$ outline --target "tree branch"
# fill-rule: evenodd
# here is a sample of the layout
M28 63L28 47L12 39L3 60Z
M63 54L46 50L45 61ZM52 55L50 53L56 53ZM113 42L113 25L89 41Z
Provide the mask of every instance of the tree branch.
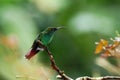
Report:
M110 76L98 77L91 77L85 76L87 77L80 77L75 80L120 80L120 77L118 76Z
M57 79L68 80L73 80L73 79L67 76L64 72L59 69L55 62L54 58L52 54L47 47L42 44L43 47L46 52L48 53L50 60L52 68L59 74L57 77Z
M54 58L52 54L46 46L44 45L39 41L39 45L42 46L43 49L48 53L50 60L52 68L59 74L57 77L57 79L68 80L73 80L73 79L69 77L61 70L59 68L56 64ZM87 76L83 77L79 77L76 79L74 80L120 80L120 77L118 76L111 76L97 77L90 77Z

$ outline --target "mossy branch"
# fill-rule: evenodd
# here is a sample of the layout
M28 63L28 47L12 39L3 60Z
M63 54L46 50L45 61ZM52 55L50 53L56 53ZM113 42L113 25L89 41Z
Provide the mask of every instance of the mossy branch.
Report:
M85 76L87 77L80 77L75 80L120 80L120 77L118 76L110 76L98 77L89 77Z
M39 43L48 54L49 58L50 58L51 66L59 75L58 74L57 79L68 80L73 80L73 79L67 76L64 72L65 71L60 70L59 68L56 64L54 58L52 54L46 46L44 45L39 41Z
M58 74L57 79L68 80L73 80L73 79L68 76L61 70L59 68L56 64L54 58L52 54L47 47L40 42L39 43L48 54L49 58L50 58L51 66L59 75ZM112 76L98 77L90 77L87 76L83 77L79 77L74 80L119 80L120 80L120 77L118 76Z

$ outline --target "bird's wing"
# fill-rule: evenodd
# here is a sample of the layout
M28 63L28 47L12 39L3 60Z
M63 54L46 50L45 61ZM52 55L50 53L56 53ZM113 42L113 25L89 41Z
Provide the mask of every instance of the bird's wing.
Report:
M33 47L37 40L40 40L41 32L36 38L33 43L31 47Z
M35 40L40 40L40 38L42 34L43 33L39 33L39 35L37 36Z

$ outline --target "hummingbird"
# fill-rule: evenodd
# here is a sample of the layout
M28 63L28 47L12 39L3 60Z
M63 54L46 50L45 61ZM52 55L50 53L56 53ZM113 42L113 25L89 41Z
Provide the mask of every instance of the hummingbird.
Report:
M42 45L47 46L52 41L55 32L61 28L63 27L49 27L42 32L37 37L34 41L32 45L32 46L29 52L25 55L26 59L28 59L28 60L31 59L32 57L35 56L38 52L40 52L40 51L44 51L43 46ZM41 44L43 44L41 45Z

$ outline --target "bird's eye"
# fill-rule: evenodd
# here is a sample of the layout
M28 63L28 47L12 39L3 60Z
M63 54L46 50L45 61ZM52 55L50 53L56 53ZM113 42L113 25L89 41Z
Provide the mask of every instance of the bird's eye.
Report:
M54 31L58 30L56 29L58 28L54 28Z

